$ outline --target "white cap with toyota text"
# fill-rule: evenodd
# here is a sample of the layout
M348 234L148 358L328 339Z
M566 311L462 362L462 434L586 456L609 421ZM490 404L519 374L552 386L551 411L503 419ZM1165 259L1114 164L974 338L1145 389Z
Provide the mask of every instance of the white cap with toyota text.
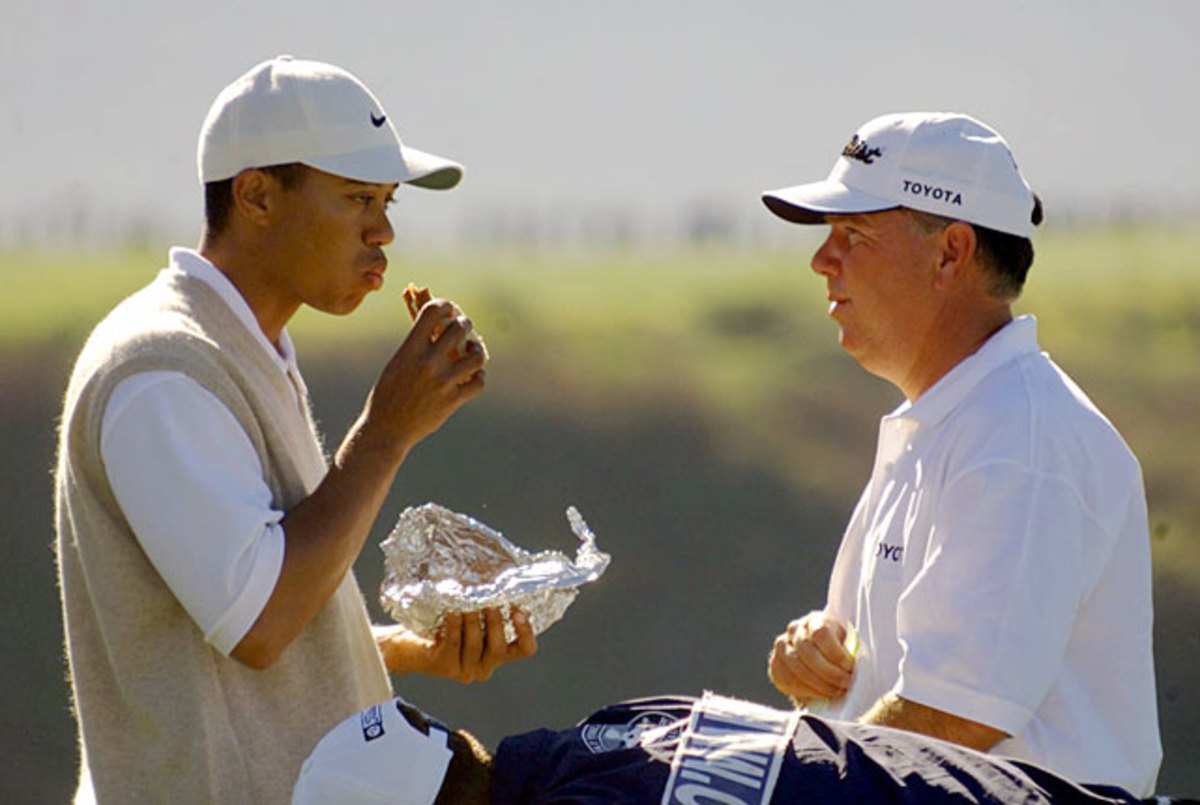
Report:
M400 711L398 698L368 708L344 720L327 733L304 762L293 791L292 805L427 805L435 802L451 759L452 751L447 745L448 733L435 724L430 724L426 733L411 724Z
M953 113L906 113L885 115L867 122L851 137L826 180L765 192L762 200L775 215L796 223L822 223L826 215L864 213L906 207L963 221L1028 239L1034 231L1035 196L1020 171L1006 141L993 129L969 115Z
M341 177L372 183L407 183L438 190L453 188L462 177L462 165L404 145L380 102L360 80L343 69L329 64L281 56L258 64L222 90L211 106L201 130L197 154L198 173L202 184L231 178L244 169L298 162Z

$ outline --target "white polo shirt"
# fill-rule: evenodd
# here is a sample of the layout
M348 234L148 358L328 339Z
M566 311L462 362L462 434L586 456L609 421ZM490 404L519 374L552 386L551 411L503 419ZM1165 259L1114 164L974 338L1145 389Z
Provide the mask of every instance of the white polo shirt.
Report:
M1117 432L1081 391L1038 347L1035 319L1024 316L1005 327L913 403L905 403L881 421L875 467L847 529L831 577L827 610L857 627L861 642L851 689L825 716L857 719L888 692L1010 733L992 752L1035 761L1079 782L1117 784L1140 796L1152 793L1161 759L1152 650L1152 608L1148 524L1140 466Z
M284 553L283 512L271 507L272 495L263 477L262 466L252 443L231 412L200 384L180 372L156 371L133 375L116 386L105 409L101 433L101 453L112 490L145 553L212 646L227 656L250 629L267 602L281 571ZM180 272L204 281L220 295L291 383L299 405L307 396L289 336L282 332L279 351L266 338L247 303L227 277L193 250L174 248L166 272Z

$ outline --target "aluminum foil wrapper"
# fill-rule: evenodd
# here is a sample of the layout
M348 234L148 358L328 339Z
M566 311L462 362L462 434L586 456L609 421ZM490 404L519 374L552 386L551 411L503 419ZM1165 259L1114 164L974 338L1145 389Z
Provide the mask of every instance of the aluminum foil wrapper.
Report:
M573 505L566 512L572 530L581 542L574 560L555 550L532 554L512 544L501 533L476 520L432 503L404 509L389 537L380 546L385 555L385 575L381 590L381 606L395 621L420 636L432 638L446 613L475 611L498 606L504 615L506 639L511 642L517 638L509 617L514 606L528 615L535 634L539 634L563 616L582 584L595 580L606 570L611 557L597 549L594 535Z

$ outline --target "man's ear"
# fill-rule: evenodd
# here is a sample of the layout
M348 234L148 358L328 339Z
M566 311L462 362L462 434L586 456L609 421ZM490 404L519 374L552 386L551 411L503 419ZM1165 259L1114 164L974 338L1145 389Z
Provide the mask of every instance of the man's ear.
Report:
M277 202L276 198L280 190L279 183L272 177L263 171L254 168L241 171L234 177L232 191L234 206L240 215L255 224L262 226L268 223Z
M977 234L971 225L961 221L954 221L945 227L939 234L940 255L935 275L935 288L948 289L956 281L963 276L966 269L974 259L978 245Z

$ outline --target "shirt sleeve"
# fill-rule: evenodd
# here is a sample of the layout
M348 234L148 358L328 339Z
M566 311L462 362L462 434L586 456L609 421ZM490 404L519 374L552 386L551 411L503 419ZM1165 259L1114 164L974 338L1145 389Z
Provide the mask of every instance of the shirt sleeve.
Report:
M227 656L247 633L268 601L281 572L284 552L283 512L272 508L272 494L263 477L262 464L250 440L232 413L210 392L182 373L158 371L138 374L121 381L111 396L101 425L101 453L112 490L139 543L164 580L214 648Z
M897 616L898 636L903 647L898 694L902 697L968 718L1014 735L1023 728L1053 683L1062 664L1085 586L1080 558L1090 521L1074 490L1062 479L1037 473L1014 463L997 462L971 471L946 487L922 568L900 598Z

